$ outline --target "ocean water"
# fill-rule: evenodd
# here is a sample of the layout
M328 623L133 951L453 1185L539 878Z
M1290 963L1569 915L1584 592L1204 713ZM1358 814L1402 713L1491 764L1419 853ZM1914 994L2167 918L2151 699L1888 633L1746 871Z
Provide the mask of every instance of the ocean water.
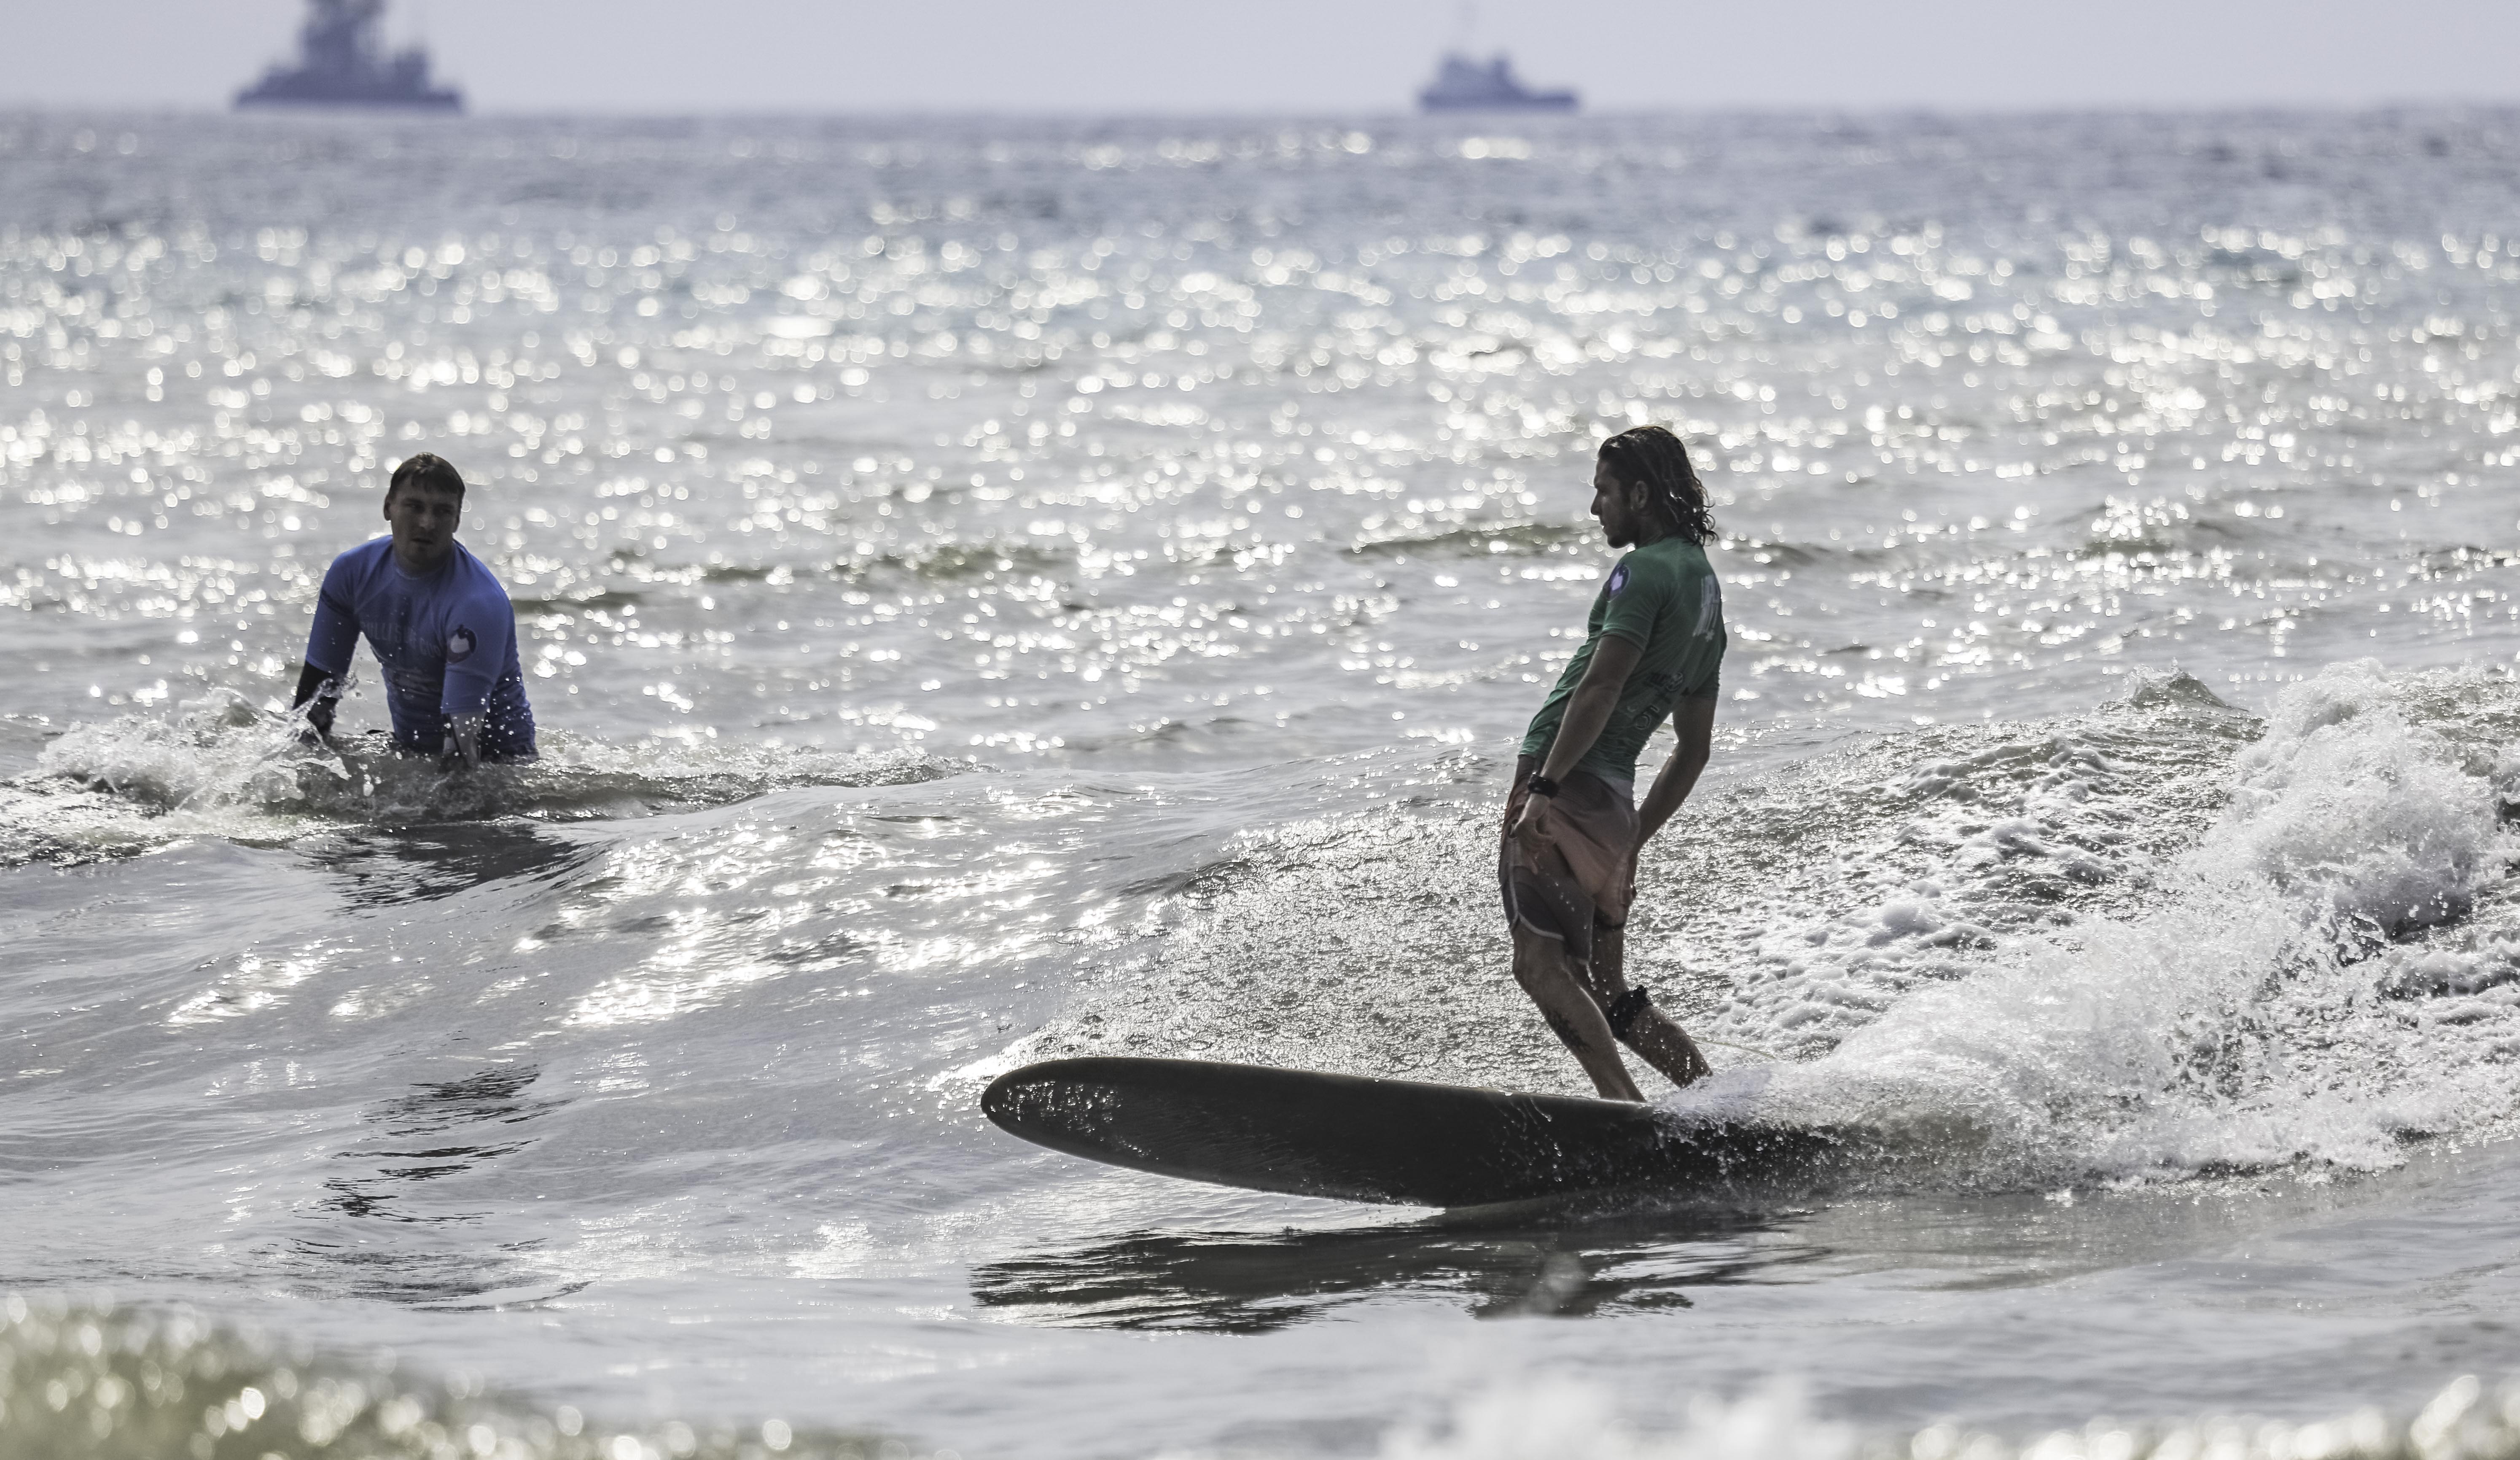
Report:
M122 114L0 115L0 1432L20 1454L1462 1456L2511 1453L2520 1367L2520 114L1196 120L383 121ZM1585 515L1593 444L1646 420L1684 433L1714 492L1732 646L1708 779L1643 864L1633 966L1706 1042L1717 1076L1661 1102L1678 1122L1740 1114L1862 1130L1868 1156L1845 1170L1702 1197L1463 1213L1371 1209L1172 1183L1030 1149L978 1117L980 1086L1020 1061L1090 1050L1226 1058L1559 1091L1584 1087L1506 975L1492 826L1519 729L1569 652L1609 557ZM298 747L283 709L323 566L375 531L387 464L429 448L472 481L464 537L511 585L545 757L462 778L380 754L372 663L330 752Z

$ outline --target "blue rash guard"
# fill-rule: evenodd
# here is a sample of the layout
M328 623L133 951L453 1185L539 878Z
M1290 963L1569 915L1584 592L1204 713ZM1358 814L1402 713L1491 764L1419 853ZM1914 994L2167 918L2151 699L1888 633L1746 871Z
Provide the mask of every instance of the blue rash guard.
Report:
M306 663L338 679L345 674L362 631L382 663L396 749L423 753L438 753L451 718L476 714L485 717L477 748L485 758L524 758L535 753L535 725L522 684L513 607L505 590L487 567L457 542L437 571L422 576L411 575L395 562L390 538L378 538L338 556L324 577L305 656Z

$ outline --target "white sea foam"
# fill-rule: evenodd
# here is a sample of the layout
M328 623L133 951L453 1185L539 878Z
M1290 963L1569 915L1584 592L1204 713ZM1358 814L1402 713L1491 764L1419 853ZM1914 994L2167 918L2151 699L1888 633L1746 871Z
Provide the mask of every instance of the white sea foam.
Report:
M1868 1131L1970 1183L2133 1179L2295 1163L2363 1170L2395 1164L2405 1135L2489 1129L2513 1112L2505 1062L2520 1045L2520 1001L2498 986L2520 932L2498 897L2514 842L2497 819L2501 788L2474 752L2406 713L2407 691L2370 664L2346 664L2283 693L2261 739L2232 761L2228 803L2218 825L2161 873L2149 906L2008 938L1968 977L1908 993L1814 1062L1738 1068L1669 1102L1675 1112L1827 1124ZM2427 987L2487 989L2447 1020L2393 998L2410 979ZM2408 940L2373 958L2374 928ZM2450 939L2425 935L2452 919L2472 919ZM1923 927L1931 915L1893 905L1896 920Z
M130 714L104 723L76 725L44 747L37 762L37 775L76 780L158 810L179 810L199 800L213 804L250 803L276 807L305 803L311 796L303 772L341 781L351 774L338 757L298 745L302 722L257 709L242 693L217 691L167 715Z
M299 718L256 707L241 695L222 691L167 713L136 713L69 729L42 748L33 774L14 783L0 802L8 821L65 843L96 846L178 835L210 835L250 842L283 839L326 823L388 824L517 815L570 819L635 815L741 800L784 786L898 784L933 779L970 768L970 763L904 750L864 756L794 748L720 744L702 739L641 739L617 745L560 730L545 730L538 761L451 774L433 758L396 755L374 736L308 744Z
M2278 697L2265 739L2241 753L2230 811L2207 856L2231 859L2309 906L2396 928L2440 922L2468 910L2481 879L2499 878L2496 786L2464 764L2456 748L2439 732L2408 722L2377 661L2366 661L2333 667Z
M1384 1460L1522 1460L1539 1455L1577 1460L1835 1460L1859 1453L1857 1430L1814 1416L1799 1388L1783 1384L1732 1400L1705 1396L1689 1403L1684 1424L1671 1433L1648 1434L1621 1417L1607 1389L1572 1379L1502 1387L1463 1401L1440 1430L1403 1429L1388 1435L1379 1451Z
M1691 811L1681 836L1701 841L1709 824L1725 834L1686 895L1725 905L1729 917L1691 920L1678 944L1642 944L1638 971L1651 977L1672 960L1718 964L1725 988L1707 1028L1726 1043L1813 1059L1916 989L1979 974L2008 938L2069 930L2093 913L2144 905L2169 861L2206 830L2223 798L2230 752L2251 723L2189 678L2145 681L2124 703L2091 717L1987 731L1938 731L1810 763L1778 778L1776 789L1744 788L1733 804ZM1649 928L1659 896L1647 895L1642 912Z
M1382 1460L1512 1460L1545 1455L1556 1460L1850 1460L1859 1455L1915 1460L2327 1460L2331 1457L2420 1457L2424 1460L2504 1460L2520 1453L2520 1383L2492 1388L2471 1375L2452 1380L2409 1416L2366 1407L2302 1422L2232 1416L2133 1423L2102 1419L2034 1437L2010 1437L1945 1421L1900 1436L1870 1434L1816 1413L1798 1387L1779 1383L1735 1398L1693 1398L1679 1425L1659 1429L1621 1418L1609 1391L1593 1383L1559 1380L1496 1387L1461 1403L1442 1427L1395 1429L1380 1447Z

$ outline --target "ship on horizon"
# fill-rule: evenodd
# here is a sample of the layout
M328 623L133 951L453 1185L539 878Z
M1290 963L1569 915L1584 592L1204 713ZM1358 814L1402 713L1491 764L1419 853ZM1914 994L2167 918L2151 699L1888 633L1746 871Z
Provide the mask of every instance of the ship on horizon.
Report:
M463 110L459 91L431 84L428 55L417 46L388 54L379 34L385 0L310 0L310 12L299 33L300 54L295 66L275 65L258 83L239 93L234 103L238 109L284 107L359 108L452 113Z
M1528 88L1514 75L1508 57L1502 52L1483 63L1456 50L1442 58L1435 80L1418 94L1421 111L1428 113L1481 112L1574 112L1580 103L1577 93L1569 89L1539 91Z

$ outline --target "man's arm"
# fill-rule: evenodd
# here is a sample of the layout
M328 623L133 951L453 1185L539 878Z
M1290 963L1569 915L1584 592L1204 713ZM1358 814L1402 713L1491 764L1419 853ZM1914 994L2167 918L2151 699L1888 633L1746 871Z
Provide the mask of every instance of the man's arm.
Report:
M333 672L307 662L302 665L299 679L292 706L292 709L305 705L328 683L337 679Z
M330 737L341 689L338 676L311 662L303 663L292 709L304 707L306 721L319 735Z
M1597 641L1586 672L1571 695L1540 774L1552 782L1563 779L1590 753L1616 707L1621 692L1642 655L1642 646L1623 637L1604 634ZM1533 837L1543 832L1550 797L1529 797L1513 831L1517 837Z
M292 709L306 707L305 721L320 735L329 737L360 630L349 580L346 553L329 568L321 584ZM328 663L340 665L338 669L322 667Z
M1638 844L1640 848L1679 811L1711 756L1713 720L1718 701L1709 698L1681 700L1672 717L1679 744L1662 768L1639 811Z
M493 691L513 652L515 636L513 611L503 592L494 588L475 595L460 606L453 617L457 635L471 634L472 647L457 662L450 660L443 671L440 711L445 727L443 764L448 768L476 768L481 762L481 745Z
M486 723L486 715L479 713L450 715L446 735L448 747L440 762L448 770L460 766L467 769L476 769L480 763L479 738Z

